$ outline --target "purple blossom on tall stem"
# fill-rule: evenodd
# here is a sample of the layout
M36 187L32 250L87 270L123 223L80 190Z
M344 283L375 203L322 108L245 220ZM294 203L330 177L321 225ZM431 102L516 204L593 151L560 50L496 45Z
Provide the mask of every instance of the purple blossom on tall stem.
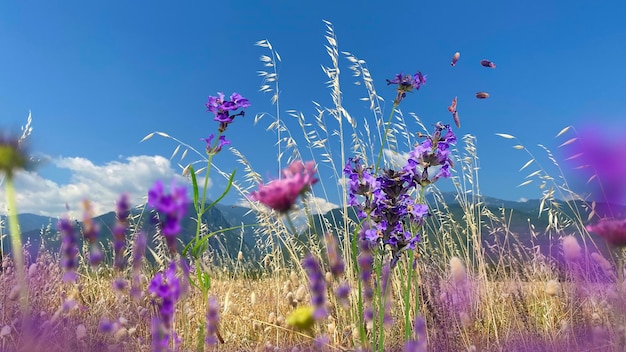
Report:
M251 200L260 202L266 206L275 210L281 213L285 213L292 209L298 197L304 194L310 190L311 186L315 184L318 180L315 176L315 163L311 161L304 163L300 160L295 161L282 171L283 178L269 182L268 184L260 184L258 191L254 191L250 197Z
M398 94L394 101L395 106L399 105L402 100L406 97L406 93L414 90L419 90L421 86L426 83L426 76L419 71L412 76L410 75L403 75L403 73L396 74L395 78L392 80L387 79L387 85L397 84L397 90Z
M212 143L214 136L212 133L208 138L202 138L206 143L206 151L207 155L214 155L220 152L225 145L231 144L231 141L227 140L226 139L224 135L219 136L218 140L216 144L217 145L212 145Z
M123 270L126 265L126 260L124 256L124 252L126 245L126 232L129 226L130 204L129 205L128 195L122 193L116 205L116 222L113 229L113 234L114 240L113 244L114 250L114 267L118 270Z
M162 233L166 240L167 245L171 253L176 253L176 236L181 232L181 221L186 212L189 202L186 193L186 188L183 186L177 186L173 179L170 189L171 193L165 193L164 187L162 181L157 181L149 191L148 200L148 204L157 210L161 216L159 219Z
M309 278L309 287L311 294L311 298L312 304L315 309L313 313L313 318L316 320L320 320L325 318L329 315L326 306L326 287L324 275L318 262L310 253L303 260L302 264Z
M349 204L357 206L359 219L363 220L360 230L360 238L375 244L389 248L392 256L391 266L394 267L403 252L409 249L414 249L419 239L419 233L407 231L413 225L421 225L425 217L429 215L427 206L415 201L408 193L419 184L412 181L417 161L408 161L408 165L414 165L413 170L406 167L400 171L386 170L379 176L375 177L371 175L369 169L362 166L359 158L350 158L343 171L349 179ZM363 197L362 201L357 200L357 196Z
M427 352L427 344L426 323L422 316L418 316L415 320L414 325L414 338L406 343L404 351L407 352Z
M219 132L221 133L225 131L230 123L232 123L236 116L244 116L245 114L243 110L238 113L230 115L232 114L230 113L241 108L244 109L251 106L250 102L239 94L234 92L231 96L229 100L225 100L224 93L218 92L218 97L209 96L208 101L206 104L208 111L209 111L215 114L214 120L220 122Z
M77 256L78 252L78 237L74 227L68 218L63 218L59 220L57 227L61 233L61 266L64 270L63 280L75 282L77 278L76 271L78 267L78 260Z
M89 261L92 266L96 266L102 262L104 255L97 240L98 239L99 227L93 220L94 214L93 208L89 200L85 199L83 202L84 211L83 216L83 236L86 240L88 244L89 248Z

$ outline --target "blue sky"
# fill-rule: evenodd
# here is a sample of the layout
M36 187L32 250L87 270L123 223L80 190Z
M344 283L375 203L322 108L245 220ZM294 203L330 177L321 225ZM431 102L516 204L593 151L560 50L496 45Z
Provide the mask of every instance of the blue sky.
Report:
M229 96L234 90L249 99L253 105L228 128L227 136L265 179L277 176L275 133L265 130L272 120L265 118L255 125L253 116L266 112L276 114L269 95L258 91L263 80L256 73L263 68L258 56L269 53L253 43L267 38L283 59L279 67L280 105L285 123L298 136L298 124L283 112L292 109L303 113L307 121L314 121L315 102L331 108L332 102L321 67L332 65L325 49L325 19L333 23L340 51L347 51L366 61L379 95L384 98L383 115L388 116L395 93L384 81L399 72L412 73L419 70L428 75L428 82L419 92L409 95L400 107L405 115L414 111L427 126L439 120L452 123L447 107L456 95L462 126L457 135L475 134L480 160L480 186L482 194L512 200L538 198L541 193L536 183L517 189L532 168L518 172L529 156L511 147L518 142L499 138L495 133L511 133L548 165L539 143L553 150L569 137L554 138L562 128L591 120L613 130L624 125L626 74L624 67L626 28L622 17L626 4L616 1L430 2L418 1L373 2L361 1L324 1L180 2L64 1L62 5L44 1L0 2L0 128L17 131L32 110L31 150L50 159L36 174L21 176L20 211L57 216L68 203L74 210L85 196L95 201L100 212L112 210L116 193L126 191L139 198L156 178L171 178L180 173L178 158L168 160L176 144L170 140L156 137L142 143L138 142L151 131L163 131L202 150L204 146L199 139L215 132L217 124L204 106L208 96L222 91ZM354 86L347 59L339 57L344 106L357 121L373 118L367 103L358 99L366 95L363 86ZM243 171L229 152L217 155L216 162L222 169ZM219 178L212 180L211 196L216 196L225 181ZM479 66L481 58L496 62L496 70ZM457 66L452 68L449 61L456 50L462 54ZM473 97L477 91L487 91L492 97L481 101ZM189 155L182 164L198 159ZM443 181L441 187L450 188L449 181Z

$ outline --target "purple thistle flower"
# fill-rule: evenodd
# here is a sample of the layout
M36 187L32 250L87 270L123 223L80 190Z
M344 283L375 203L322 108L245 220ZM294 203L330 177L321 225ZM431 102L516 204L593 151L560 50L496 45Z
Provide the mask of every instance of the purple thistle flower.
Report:
M212 141L214 137L213 133L207 138L202 138L206 143L206 151L207 155L214 155L220 152L225 145L231 144L231 141L227 140L226 139L224 135L221 135L216 145L212 145Z
M176 235L180 234L181 228L180 223L187 210L188 200L186 193L186 188L183 186L178 187L173 179L171 186L171 193L166 194L164 190L163 183L158 180L149 191L148 200L148 204L157 210L164 217L160 221L161 229L171 253L176 253Z
M309 278L309 288L311 292L311 298L312 304L315 308L313 314L314 320L320 320L328 316L328 312L325 305L326 301L326 287L324 275L317 260L309 253L303 260L302 264Z
M597 234L610 244L616 247L622 247L626 246L626 219L611 219L608 218L600 220L598 223L591 225L587 225L586 229L590 232L593 232Z
M78 239L76 232L69 219L65 218L61 218L57 226L61 234L62 241L61 246L61 266L65 272L63 276L63 281L71 281L75 282L77 278L76 271L78 267L78 262L77 255L79 250L77 245Z
M208 305L206 317L206 335L205 342L210 345L214 345L217 344L219 337L218 333L219 319L219 306L217 300L211 295L208 299Z
M259 189L251 194L250 199L254 201L258 201L267 206L281 213L289 212L299 196L307 192L318 180L315 176L315 163L311 161L305 164L301 161L295 161L282 171L284 178L272 181L267 184L260 184Z

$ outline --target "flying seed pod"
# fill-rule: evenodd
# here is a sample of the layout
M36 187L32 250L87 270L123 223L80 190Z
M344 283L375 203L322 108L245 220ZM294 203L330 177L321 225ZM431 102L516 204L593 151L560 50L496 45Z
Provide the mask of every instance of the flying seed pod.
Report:
M496 68L496 64L488 60L483 59L483 60L480 61L480 63L483 67L492 68Z
M476 98L480 99L484 99L489 98L490 95L488 93L484 92L477 92L476 94Z
M453 116L453 119L457 128L460 128L460 120L457 111L457 97L455 97L452 101L451 105L448 108L449 112L451 112Z
M451 63L451 66L455 66L460 57L460 52L456 52L453 56Z

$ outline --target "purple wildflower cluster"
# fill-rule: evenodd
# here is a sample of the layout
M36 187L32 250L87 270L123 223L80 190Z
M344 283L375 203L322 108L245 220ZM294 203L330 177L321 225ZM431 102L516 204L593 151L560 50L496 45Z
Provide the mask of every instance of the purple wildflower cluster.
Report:
M74 227L68 218L61 218L57 226L61 234L61 266L65 272L63 276L63 281L76 281L77 277L76 270L78 267L78 260L77 255L79 251L78 248L78 237Z
M219 135L218 140L214 145L212 142L215 136L212 134L207 138L202 138L206 143L206 151L208 155L213 155L218 153L226 145L231 143L222 134L227 128L229 124L233 122L236 116L244 116L245 112L242 110L237 113L233 113L239 109L244 109L251 106L250 101L237 93L233 93L230 97L230 100L225 100L224 94L218 91L218 96L209 96L206 106L210 112L214 113L215 117L214 120L219 122Z
M395 106L399 105L402 100L406 97L406 93L414 90L419 90L421 86L426 83L426 75L422 75L422 72L416 72L413 76L409 75L403 75L403 73L396 74L396 77L392 80L387 79L387 85L397 84L397 90L398 94L394 101Z
M153 321L152 328L153 344L152 351L169 351L169 345L171 338L176 338L172 330L172 326L174 319L175 305L181 294L181 283L179 279L176 275L177 267L175 262L171 262L167 270L164 273L158 272L151 281L148 288L149 292L155 295L159 300L157 304L159 312L159 318L155 317Z
M113 233L114 241L113 245L114 249L114 267L119 270L123 270L126 265L126 261L124 256L124 252L126 244L126 232L129 226L129 222L128 220L130 213L130 207L128 197L126 194L122 194L117 202L116 217L116 222L113 229Z
M410 152L406 165L399 171L389 169L384 171L381 175L375 176L371 173L371 168L364 167L359 158L350 158L344 169L344 173L349 179L349 204L358 207L358 216L363 222L361 229L360 238L379 245L387 246L391 249L392 257L391 262L392 268L396 264L404 250L413 249L419 240L419 234L407 231L411 224L420 226L428 214L427 205L418 203L410 194L418 185L423 187L435 182L442 177L449 177L452 163L450 156L450 145L456 143L456 138L449 125L437 123L433 135L428 137ZM360 203L356 196L361 196L365 199Z
M187 210L187 207L189 202L186 193L186 188L183 186L177 186L174 180L172 181L171 188L171 193L167 194L161 181L157 181L149 191L148 198L148 204L158 211L162 215L159 219L162 233L165 238L168 247L171 253L176 253L176 237L181 231L180 223Z

